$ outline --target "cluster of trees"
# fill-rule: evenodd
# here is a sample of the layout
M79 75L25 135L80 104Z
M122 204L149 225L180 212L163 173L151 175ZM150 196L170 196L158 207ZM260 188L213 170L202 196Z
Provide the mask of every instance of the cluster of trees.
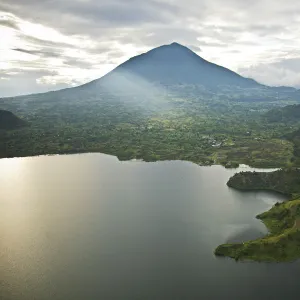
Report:
M270 190L278 192L289 195L300 195L300 170L297 168L287 168L285 169L281 169L274 172L241 172L236 174L229 179L227 185L236 189L245 190Z

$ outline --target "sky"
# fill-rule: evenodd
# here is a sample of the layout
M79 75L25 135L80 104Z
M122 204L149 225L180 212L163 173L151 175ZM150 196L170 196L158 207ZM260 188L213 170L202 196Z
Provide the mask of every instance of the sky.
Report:
M300 87L300 0L184 0L11 0L0 0L0 97L41 92L79 85L100 77L131 57L161 45L176 42L183 44L205 59L226 67L244 76L253 78L262 83L277 86L289 86Z

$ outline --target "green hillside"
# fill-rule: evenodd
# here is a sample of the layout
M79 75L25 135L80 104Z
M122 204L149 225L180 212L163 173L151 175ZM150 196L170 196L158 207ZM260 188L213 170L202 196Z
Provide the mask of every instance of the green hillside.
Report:
M0 130L6 130L20 128L26 125L26 122L22 120L13 114L12 112L4 110L0 110Z
M228 180L228 186L241 190L269 190L279 192L286 194L292 195L291 200L281 203L277 203L268 211L258 215L257 218L265 224L269 231L267 236L255 240L242 243L225 244L218 246L215 250L215 255L220 256L227 256L239 260L270 261L282 262L285 261L292 261L300 258L300 170L296 169L290 169L286 170L280 170L268 173L258 172L244 172L236 174Z

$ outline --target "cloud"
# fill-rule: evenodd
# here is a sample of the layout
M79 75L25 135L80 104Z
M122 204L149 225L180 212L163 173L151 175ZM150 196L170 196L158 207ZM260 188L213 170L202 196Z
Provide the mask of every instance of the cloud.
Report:
M47 51L31 50L19 48L16 48L12 49L12 50L28 54L41 56L46 57L60 57L60 55L62 54L58 53Z
M19 29L16 23L11 20L0 19L0 26L9 27L17 30Z
M217 63L268 84L289 83L297 86L297 72L300 73L300 65L294 61L298 59L297 49L300 45L300 7L297 0L288 0L284 2L265 0L228 0L224 6L224 0L187 0L183 2L178 0L112 0L108 1L98 0L13 0L0 0L0 35L3 41L0 45L0 71L3 78L12 70L18 73L30 72L32 78L37 78L31 81L32 93L40 86L51 89L61 87L62 83L70 86L94 79L103 75L114 67L133 56L149 50L154 47L170 43L175 41L184 44L207 60ZM4 81L16 82L24 79L15 75ZM46 73L49 69L54 71L50 74ZM34 72L39 75L33 77Z
M300 54L298 58L286 59L272 63L268 64L263 64L255 65L249 68L245 69L241 68L239 69L240 73L247 77L255 78L260 82L264 84L278 86L292 86L300 88Z
M1 93L0 97L8 97L27 94L35 93L39 93L58 89L67 88L69 85L65 83L61 84L57 84L56 86L42 85L37 83L37 79L38 81L41 77L54 74L52 72L32 70L28 70L24 72L19 73L18 70L14 70L13 74L6 74L0 77L0 89ZM17 85L17 90L16 88Z
M195 52L201 52L202 51L200 47L199 46L191 45L187 45L188 48Z

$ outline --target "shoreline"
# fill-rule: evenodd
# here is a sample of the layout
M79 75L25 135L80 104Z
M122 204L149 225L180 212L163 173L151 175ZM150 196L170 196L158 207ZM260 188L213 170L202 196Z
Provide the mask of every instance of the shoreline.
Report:
M300 180L298 181L300 170L297 168L287 170L279 170L268 174L263 172L259 173L252 172L237 173L229 179L230 184L226 184L231 188L244 192L251 191L272 191L286 196L289 198L281 203L279 201L267 211L259 214L256 216L266 227L269 233L265 237L239 243L220 244L213 253L217 256L229 257L239 261L249 260L259 262L292 262L300 258L300 230L299 226L300 222ZM256 185L265 185L258 188Z
M77 152L73 152L51 153L45 153L28 155L12 156L8 157L6 156L0 157L0 160L5 159L28 158L33 157L31 158L38 157L49 156L72 155L96 154L101 154L111 156L116 158L121 162L143 162L147 163L151 162L155 162L178 161L182 161L192 163L198 166L204 167L217 166L221 166L228 170L237 170L242 168L249 169L265 170L265 172L271 172L280 169L280 167L271 167L247 165L248 164L241 163L236 167L229 168L227 167L223 164L219 163L214 163L208 164L206 163L202 164L191 160L177 159L164 159L154 160L148 161L150 160L145 160L142 158L136 158L136 157L125 159L121 159L116 155L114 154L97 151L81 151Z
M267 259L267 260L258 258L254 256L253 257L249 257L246 255L237 254L236 251L237 247L241 253L242 248L252 243L260 243L273 236L272 228L269 227L268 222L269 220L266 221L260 218L261 215L268 214L276 205L272 207L266 212L259 214L256 218L261 220L268 230L269 233L265 237L251 241L243 243L235 244L223 244L217 247L214 252L216 256L227 256L233 258L237 260L266 261L279 261L277 260ZM243 164L239 165L239 167L234 169L227 169L223 164L200 165L196 163L191 161L181 160L157 160L151 162L166 162L177 161L189 163L197 165L199 167L207 167L220 166L229 171L229 170L236 171L236 172L229 180L234 176L244 173L256 172L258 170L264 174L269 173L271 174L281 169L267 168L256 168ZM0 158L2 160L45 157L71 155L87 155L91 154L98 155L102 155L117 159L118 162L124 162L128 163L135 162L150 163L140 159L120 160L117 156L100 152L81 152L79 153L49 154L44 154L32 156L27 156L4 158ZM274 193L286 196L287 198L282 204L296 200L292 198L292 194L283 193L282 191L271 188L235 188L227 184L228 188L233 188L241 192L267 192ZM294 220L294 224L300 224L300 216L299 219ZM299 209L300 207L300 198L299 201ZM280 260L283 261L290 261L288 260ZM300 259L300 253L299 256Z

